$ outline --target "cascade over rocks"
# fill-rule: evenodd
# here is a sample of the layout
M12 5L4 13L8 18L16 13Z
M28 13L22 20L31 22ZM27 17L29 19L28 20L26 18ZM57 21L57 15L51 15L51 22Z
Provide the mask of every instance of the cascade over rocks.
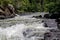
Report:
M15 10L13 6L14 5L9 4L8 5L2 6L0 6L0 19L12 18L15 17Z

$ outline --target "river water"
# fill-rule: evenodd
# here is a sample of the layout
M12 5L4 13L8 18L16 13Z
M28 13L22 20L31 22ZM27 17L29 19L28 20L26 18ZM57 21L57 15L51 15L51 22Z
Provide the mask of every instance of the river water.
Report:
M0 40L39 40L44 38L44 35L43 35L46 31L47 33L47 28L44 27L44 23L42 23L42 20L44 19L40 19L32 18L33 15L37 15L35 14L33 14L31 15L20 16L18 15L14 18L7 19L1 20L0 21Z

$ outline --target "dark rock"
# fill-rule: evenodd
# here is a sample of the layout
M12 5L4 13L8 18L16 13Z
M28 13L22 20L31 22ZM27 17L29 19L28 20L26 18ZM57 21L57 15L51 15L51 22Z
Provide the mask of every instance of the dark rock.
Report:
M60 30L58 29L51 29L51 31L47 33L44 34L44 39L47 40L60 40Z
M0 5L0 9L2 9L2 11L6 11L1 7Z
M23 34L26 38L27 33L26 35L26 32L23 32Z
M60 18L60 14L58 13L56 14L45 14L44 17L45 18L55 19Z
M41 17L43 16L39 15L40 18L43 18Z
M50 28L57 28L57 22L55 22L55 19L45 19L44 21L45 25L46 25Z
M44 22L44 27L48 27L49 26L45 23Z
M60 18L60 14L56 13L58 14L53 14L49 17L52 19L55 19Z
M5 19L5 16L1 15L0 14L0 19Z
M60 29L60 24L57 24L57 28Z
M38 16L33 16L33 18L42 18L42 16L40 15Z
M56 19L58 29L60 29L60 19L58 19L60 18Z
M0 6L0 19L12 18L16 16L15 14L15 10L13 6L14 5L8 4L8 6L3 7L5 6Z
M34 18L36 18L36 16L31 17Z
M42 20L42 24L44 21L45 20Z
M45 18L50 18L49 14L45 14L44 17Z
M60 19L59 18L55 20L55 21L60 23Z

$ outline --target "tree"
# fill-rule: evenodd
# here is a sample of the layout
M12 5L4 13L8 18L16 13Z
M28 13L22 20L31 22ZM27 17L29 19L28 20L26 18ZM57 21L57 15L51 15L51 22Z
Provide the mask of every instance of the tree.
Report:
M47 3L45 5L47 9L49 12L50 13L60 13L60 0L51 0L49 1L47 0Z

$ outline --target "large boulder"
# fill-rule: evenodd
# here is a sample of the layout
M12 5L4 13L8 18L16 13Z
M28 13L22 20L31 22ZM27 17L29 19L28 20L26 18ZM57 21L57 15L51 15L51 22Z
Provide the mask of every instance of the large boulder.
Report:
M5 6L0 6L0 19L3 19L15 17L15 10L13 6L14 5L8 4L8 6L4 7Z

